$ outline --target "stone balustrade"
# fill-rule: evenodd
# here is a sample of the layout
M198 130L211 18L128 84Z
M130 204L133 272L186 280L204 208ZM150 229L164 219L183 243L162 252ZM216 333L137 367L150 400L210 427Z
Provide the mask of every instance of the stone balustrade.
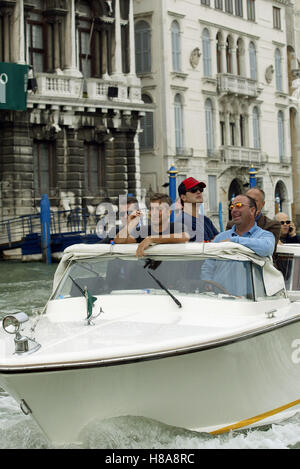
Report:
M44 98L68 98L78 100L78 99L87 98L96 102L103 101L112 100L116 102L129 103L142 103L141 96L141 88L139 84L128 84L125 80L121 82L110 80L91 78L86 79L78 77L71 77L62 75L45 73L39 73L36 77L38 86L36 96Z
M235 75L224 73L218 75L217 79L218 87L218 92L225 94L236 94L242 96L257 97L260 93L260 89L259 89L257 81L252 79Z
M226 163L243 166L260 165L266 163L266 156L263 157L260 149L256 149L243 147L225 146L221 151L223 159Z

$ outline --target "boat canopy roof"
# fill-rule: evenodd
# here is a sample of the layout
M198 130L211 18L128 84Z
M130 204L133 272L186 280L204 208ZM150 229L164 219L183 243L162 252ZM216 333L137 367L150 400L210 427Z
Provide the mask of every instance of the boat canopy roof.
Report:
M261 257L248 248L239 244L231 242L222 242L218 243L196 243L162 244L154 245L147 249L146 256L152 259L162 260L163 257L167 260L216 259L224 259L237 261L249 261L262 267L264 282L267 296L271 296L285 288L284 278L281 273L273 265L272 259L267 257ZM137 248L139 244L110 244L75 244L65 249L64 253L55 273L53 285L53 291L56 289L70 263L75 260L107 258L135 258Z

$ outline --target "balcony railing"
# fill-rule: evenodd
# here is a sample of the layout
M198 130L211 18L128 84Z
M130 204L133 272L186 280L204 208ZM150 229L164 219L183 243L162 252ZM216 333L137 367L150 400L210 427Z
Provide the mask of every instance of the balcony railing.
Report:
M51 74L43 74L41 73L36 76L38 88L36 95L44 97L67 97L76 99L81 98L82 94L82 78L69 77L61 75Z
M257 165L261 165L266 162L266 158L262 154L260 150L251 148L227 146L222 149L221 151L223 159L226 163L230 163L236 165L244 166Z
M256 97L260 94L260 92L257 81L252 79L247 78L235 75L223 73L218 75L217 79L218 87L218 92L225 94L235 94L243 96Z
M84 87L84 78L45 73L39 73L36 77L38 86L36 95L41 97L62 98L68 98L77 100L84 97L96 101L103 101L112 100L118 102L142 102L141 97L141 86L128 86L126 82L116 82L108 80L93 78L86 79L86 87ZM85 96L83 91L87 91Z

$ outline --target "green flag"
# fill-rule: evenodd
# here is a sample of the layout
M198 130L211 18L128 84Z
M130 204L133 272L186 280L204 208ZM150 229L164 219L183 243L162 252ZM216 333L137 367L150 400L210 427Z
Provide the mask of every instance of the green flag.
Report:
M89 319L92 315L92 314L94 303L97 299L96 297L92 296L88 290L86 289L85 293L87 301L87 319Z

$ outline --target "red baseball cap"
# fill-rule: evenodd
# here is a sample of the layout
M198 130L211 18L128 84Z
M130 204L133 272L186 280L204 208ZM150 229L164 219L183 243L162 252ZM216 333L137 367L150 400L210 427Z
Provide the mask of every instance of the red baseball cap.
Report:
M189 177L182 181L180 185L179 184L178 189L179 197L181 194L185 194L186 192L187 191L196 186L198 186L205 189L206 185L204 182L201 182L192 177Z

